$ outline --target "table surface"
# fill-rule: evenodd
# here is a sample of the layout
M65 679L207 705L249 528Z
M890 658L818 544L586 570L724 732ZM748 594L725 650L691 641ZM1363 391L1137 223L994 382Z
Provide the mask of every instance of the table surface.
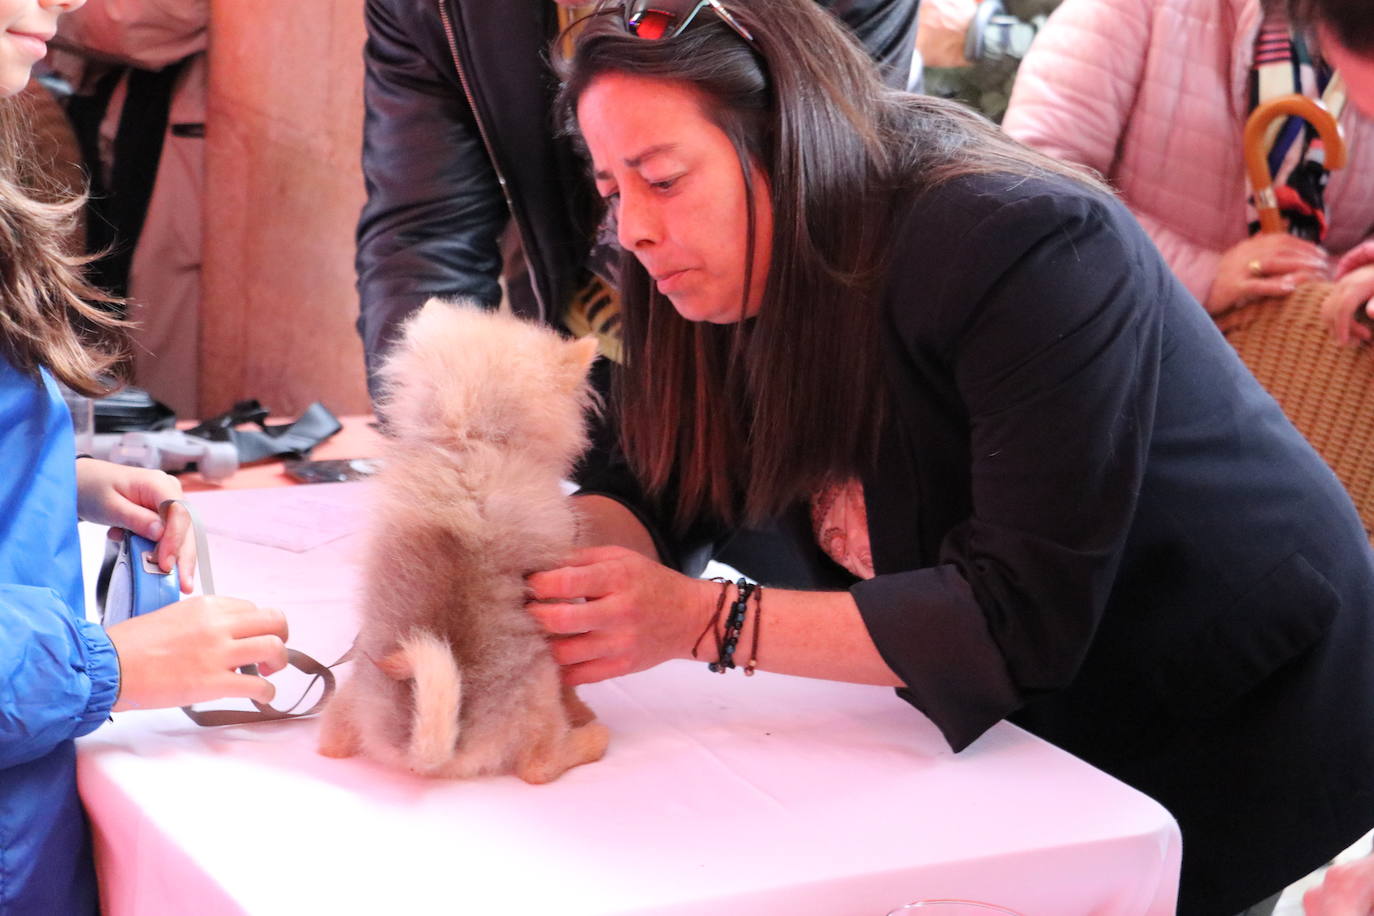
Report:
M674 663L579 691L613 733L607 757L540 787L502 776L462 782L423 779L360 759L332 760L316 755L314 719L209 729L195 727L177 710L125 713L78 743L78 782L93 825L106 914L354 913L795 914L878 916L917 898L962 897L1000 903L1028 916L1163 916L1174 912L1181 845L1177 825L1159 804L1011 724L1001 723L956 757L929 722L888 690L773 675L712 675L700 663ZM370 484L356 483L196 494L193 499L208 529L217 590L279 606L290 616L292 645L330 662L351 643ZM302 684L282 675L279 697Z

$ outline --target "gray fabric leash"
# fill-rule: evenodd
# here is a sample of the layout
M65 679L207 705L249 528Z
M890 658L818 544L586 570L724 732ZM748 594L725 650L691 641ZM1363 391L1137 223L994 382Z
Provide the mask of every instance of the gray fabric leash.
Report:
M298 700L285 710L253 700L256 711L242 710L198 710L188 705L180 708L197 725L211 727L305 717L317 714L332 696L336 685L332 668L351 659L355 647L351 646L340 658L330 665L324 665L309 655L294 649L287 649L288 665L312 676ZM186 511L191 521L197 549L197 566L204 596L215 595L209 549L204 530L197 513L185 499L171 499L160 503L159 510L165 524L172 505L178 505ZM323 685L320 697L308 708L302 711L296 711L312 690L317 680ZM240 673L257 676L259 672L255 664L239 668Z

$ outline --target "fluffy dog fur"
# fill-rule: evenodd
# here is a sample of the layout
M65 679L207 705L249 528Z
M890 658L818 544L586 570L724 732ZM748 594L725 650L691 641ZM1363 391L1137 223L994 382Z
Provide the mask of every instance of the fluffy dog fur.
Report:
M545 635L526 610L525 574L557 565L572 548L576 527L575 511L559 486L586 445L585 414L593 398L585 377L597 350L594 338L571 342L546 329L494 312L432 300L412 321L382 371L387 394L383 407L393 434L379 479L378 504L367 569L365 601L353 672L324 711L319 751L329 757L359 754L421 774L456 778L512 771L531 784L551 781L573 766L601 758L609 733L560 681Z

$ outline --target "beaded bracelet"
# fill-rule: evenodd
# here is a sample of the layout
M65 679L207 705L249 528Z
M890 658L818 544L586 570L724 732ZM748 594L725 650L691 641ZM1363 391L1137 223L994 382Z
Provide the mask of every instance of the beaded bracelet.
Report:
M691 653L692 659L697 659L700 646L708 633L714 633L716 625L720 620L722 615L730 582L724 578L714 577L710 580L722 585L721 591L714 613L694 644ZM716 641L717 655L719 655L722 647L722 639L717 636Z
M716 637L717 660L707 664L709 670L715 673L722 673L737 666L734 660L739 638L742 634L751 597L755 604L755 621L750 658L744 667L745 676L752 676L757 668L757 660L761 626L761 600L762 586L741 578L735 582L736 594L722 634ZM722 616L731 581L716 577L710 580L719 583L722 587L715 611L693 646L691 656L696 660L702 642L708 633L714 634Z
M748 608L748 600L758 586L741 577L736 583L736 596L729 615L726 621L720 653L717 661L707 666L713 672L722 673L736 667L733 657L739 638L742 633Z

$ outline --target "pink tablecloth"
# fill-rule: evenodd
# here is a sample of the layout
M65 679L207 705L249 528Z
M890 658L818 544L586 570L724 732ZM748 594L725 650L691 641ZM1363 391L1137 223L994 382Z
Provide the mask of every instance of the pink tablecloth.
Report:
M754 678L711 675L702 664L675 663L581 691L613 733L607 758L538 788L509 777L463 782L430 781L357 760L335 761L314 754L316 723L310 720L205 730L173 710L124 714L79 743L79 785L92 819L107 914L248 913L685 914L875 916L917 898L964 897L999 903L1029 916L1166 916L1174 911L1180 851L1178 828L1162 806L1012 725L1000 724L962 754L953 756L932 725L888 690L762 674ZM194 499L209 526L218 590L283 607L291 619L293 645L329 662L351 642L367 483L197 494Z

